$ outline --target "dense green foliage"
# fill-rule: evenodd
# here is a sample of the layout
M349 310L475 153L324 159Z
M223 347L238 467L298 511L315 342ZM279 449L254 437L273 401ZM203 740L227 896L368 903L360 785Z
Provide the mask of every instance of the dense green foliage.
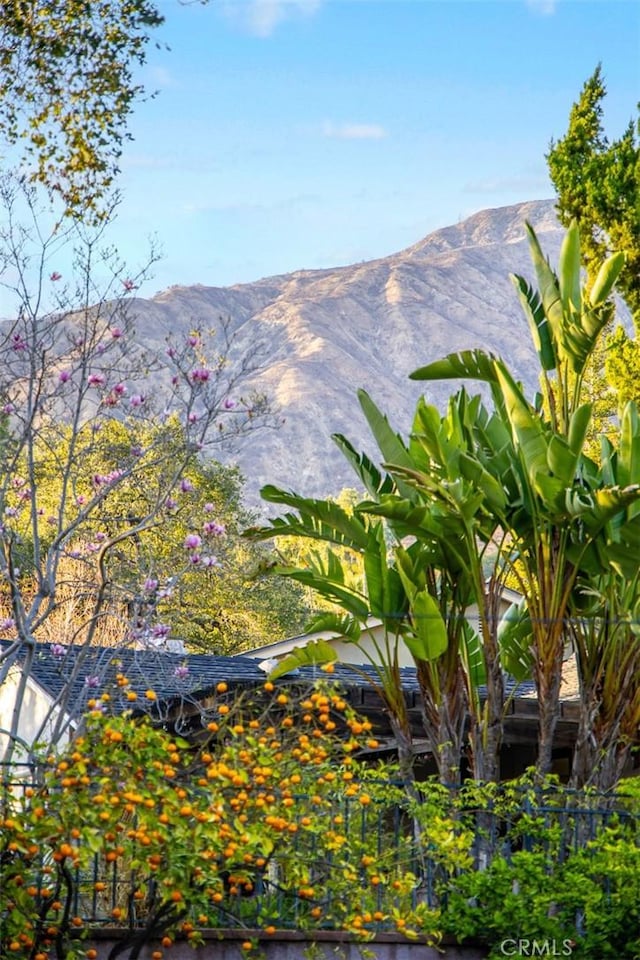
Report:
M186 466L180 487L160 520L123 539L104 559L104 570L110 585L111 617L103 614L94 641L110 644L124 642L122 625L137 619L143 628L157 632L163 623L170 627L169 636L183 641L190 649L218 653L230 653L268 643L300 628L307 614L301 589L294 583L265 576L261 571L273 561L269 551L240 537L240 532L255 518L242 503L244 481L237 468L201 458L194 451ZM92 559L102 542L115 540L139 519L151 515L170 484L176 461L186 441L176 418L163 425L140 425L115 420L103 424L96 436L90 421L73 437L80 450L72 471L76 494L89 494L94 477L110 475L125 465L133 450L159 450L158 458L151 456L144 468L120 483L69 540L58 584L67 613L47 625L45 633L57 642L78 642L82 637L82 596L91 596L95 574ZM45 517L54 516L62 500L63 480L59 465L68 461L69 432L42 427L34 458L34 476L41 494L38 501ZM32 565L33 548L30 516L23 515L19 527L21 545L18 555L26 593ZM41 549L50 550L58 533L58 524L44 525L39 533ZM70 528L79 505L67 499L62 525ZM190 535L201 540L197 551L184 549ZM139 571L144 570L146 583L156 583L155 589L143 589Z
M383 625L383 639L374 650L380 687L402 755L411 753L398 667L401 648L412 656L418 673L425 733L445 783L457 780L463 748L470 755L475 778L497 781L505 708L504 674L534 680L538 699L538 774L551 770L554 735L560 712L560 684L566 644L573 641L583 701L572 782L614 786L636 740L640 713L640 645L635 614L639 604L637 523L640 492L640 422L633 403L625 411L614 443L604 444L600 463L590 457L585 446L593 407L582 396L589 361L614 312L610 296L624 259L619 253L607 259L588 288L582 286L580 235L574 223L565 237L556 274L548 263L531 228L529 237L538 290L519 277L513 277L540 363L542 397L530 402L503 360L477 350L454 354L414 371L414 380L475 378L491 388L494 410L459 390L444 416L421 399L408 441L396 434L371 399L361 391L360 402L380 450L381 467L357 452L343 437L336 438L369 494L350 514L333 504L266 487L263 497L293 510L252 534L260 539L285 534L352 550L363 558L364 583L354 591L337 556L280 571L338 602L347 615L315 623L358 645L368 633L370 616ZM508 577L517 584L523 602L500 617L502 588ZM308 659L330 658L330 650L313 644ZM478 619L467 621L466 611L475 603Z
M454 791L429 780L411 797L394 780L394 764L367 765L357 752L375 746L369 722L355 714L334 684L325 681L312 690L271 684L240 697L220 682L202 712L202 727L195 744L128 715L109 716L109 704L135 700L128 678L120 673L110 688L99 691L83 731L67 748L42 756L39 780L0 797L0 883L0 949L17 960L97 958L91 943L94 927L119 927L126 956L135 956L141 947L171 954L175 942L202 943L201 928L245 927L244 954L260 956L259 943L282 929L304 931L311 942L317 930L338 930L361 941L388 930L419 942L437 944L445 932L461 942L471 938L486 945L492 958L507 955L519 941L556 943L556 957L567 943L578 960L636 957L640 946L638 813L640 796L638 781L628 780L613 797L567 791L552 777L540 782L529 776L502 785L469 783ZM147 690L145 701L152 705L155 691Z
M104 215L104 201L117 174L122 145L127 135L127 122L136 100L145 92L134 76L135 69L145 62L147 45L163 18L153 0L102 0L98 3L88 3L83 0L9 0L0 7L0 134L8 144L21 143L35 179L61 198L68 211L86 221Z
M604 134L602 120L606 88L600 64L585 84L579 99L572 107L566 135L551 144L547 158L550 175L558 197L558 211L562 223L567 226L574 220L579 224L583 243L584 261L592 282L602 261L610 252L621 251L625 254L625 264L618 280L618 290L626 301L636 321L640 324L640 149L638 121L631 121L620 138L610 142Z
M557 194L557 208L561 222L568 226L574 219L580 226L588 282L592 283L603 258L614 250L625 254L625 263L618 280L618 292L625 300L632 314L637 336L640 326L640 121L631 121L620 138L610 141L604 134L602 119L606 88L600 64L585 84L579 99L572 107L566 135L551 144L547 159L549 172ZM591 434L595 438L609 432L612 419L628 400L640 401L640 352L636 341L619 328L603 339L593 357L586 384L588 399L595 404Z

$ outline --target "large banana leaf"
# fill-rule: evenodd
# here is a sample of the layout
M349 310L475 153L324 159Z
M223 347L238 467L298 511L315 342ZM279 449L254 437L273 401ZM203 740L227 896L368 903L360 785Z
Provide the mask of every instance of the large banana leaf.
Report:
M275 536L297 536L326 541L339 545L350 547L356 551L360 551L366 548L369 542L369 534L365 524L359 516L349 513L333 501L308 498L268 485L261 489L261 495L266 501L287 505L298 510L299 516L289 513L282 517L270 520L268 526L249 528L243 535L253 540L269 539Z
M386 416L382 413L366 391L360 388L357 395L362 409L370 429L375 439L384 461L400 464L404 466L413 466L413 460L402 438L392 429ZM410 488L403 486L402 481L395 480L402 496L409 497L413 495Z
M481 638L466 618L462 623L461 642L459 646L459 652L464 670L469 679L469 684L472 690L477 692L479 688L486 683L486 667Z
M578 224L574 219L566 233L562 243L559 261L559 285L561 298L565 313L573 312L580 313L582 309L581 280L581 262L580 239Z
M498 627L497 636L502 667L511 676L519 682L529 678L532 671L533 657L531 652L532 626L529 612L523 599L519 603L511 605L504 614Z
M401 618L404 614L406 606L406 600L400 579L396 570L389 566L383 526L379 521L372 530L372 535L369 546L364 552L364 569L371 614L384 620Z
M538 292L522 277L518 275L512 275L511 279L518 293L521 305L528 322L535 348L543 370L554 370L557 365L556 353L547 318Z
M437 603L427 590L418 590L411 599L410 612L412 630L403 635L404 642L415 659L430 661L437 659L447 649L448 641L447 628Z
M614 285L625 263L625 255L621 252L617 252L608 258L601 266L590 292L589 299L590 304L594 307L598 307L605 302L611 293Z
M543 309L549 325L551 337L555 347L556 359L560 360L559 351L563 343L562 329L564 320L564 314L558 281L556 276L543 252L534 230L527 222L525 226L528 238L531 258L535 270Z
M549 475L548 458L548 442L540 418L532 410L519 387L503 364L498 364L497 369L498 382L505 401L505 407L518 453L528 476L531 487L539 493L544 494L538 482L538 476Z
M577 458L582 453L586 436L591 419L592 411L592 403L585 403L576 409L571 416L569 425L568 436L568 444L571 451Z
M333 632L345 641L356 642L361 639L362 627L360 623L350 616L328 611L324 611L311 618L305 626L305 632L310 634L324 632ZM323 641L314 641L315 644Z
M340 434L335 434L331 437L353 468L367 492L374 498L390 493L393 489L393 481L389 474L381 472L365 453L358 453L349 441Z
M281 660L277 664L269 673L270 680L277 679L302 666L322 665L333 662L337 659L337 654L329 642L322 640L310 641L303 647L296 648L288 655Z
M410 374L410 380L473 379L493 383L497 382L495 366L496 357L481 350L467 350L454 353L417 369Z
M622 417L620 433L620 446L617 461L617 482L622 485L640 482L640 420L635 403L631 402L626 405Z
M288 577L309 587L330 601L338 604L346 611L354 617L363 622L369 617L369 605L366 598L355 590L328 578L314 571L291 567L276 567L274 572Z

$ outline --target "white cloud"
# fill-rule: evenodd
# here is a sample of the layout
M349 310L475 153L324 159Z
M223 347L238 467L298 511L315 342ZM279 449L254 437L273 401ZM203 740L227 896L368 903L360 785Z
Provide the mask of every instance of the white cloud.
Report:
M557 5L557 0L526 0L527 7L537 14L544 16L551 16L556 13Z
M280 23L297 15L309 16L314 14L320 7L323 0L228 0L221 6L225 15L239 24L253 35L265 38L271 36Z
M382 139L388 135L386 131L380 124L353 123L335 124L327 120L322 127L322 133L324 137L336 139L353 140L377 140Z

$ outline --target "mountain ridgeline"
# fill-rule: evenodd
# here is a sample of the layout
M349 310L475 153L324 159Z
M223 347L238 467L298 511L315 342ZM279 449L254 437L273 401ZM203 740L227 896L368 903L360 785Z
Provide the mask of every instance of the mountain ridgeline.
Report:
M304 270L225 288L203 286L173 287L149 300L135 300L137 337L149 347L163 348L165 335L218 326L223 317L236 335L240 351L261 343L262 366L250 385L268 395L285 421L279 429L255 433L235 455L247 478L248 501L255 503L260 486L268 482L311 496L333 494L345 486L355 486L355 476L330 437L341 432L358 448L376 453L356 397L356 389L365 388L399 432L408 432L415 401L420 394L443 409L454 386L451 382L418 384L407 379L412 370L446 354L468 348L482 348L503 356L532 395L536 389L537 367L527 325L508 275L514 272L533 279L523 223L530 221L553 265L563 236L551 199L483 211L454 226L438 230L407 249L384 258L335 269Z

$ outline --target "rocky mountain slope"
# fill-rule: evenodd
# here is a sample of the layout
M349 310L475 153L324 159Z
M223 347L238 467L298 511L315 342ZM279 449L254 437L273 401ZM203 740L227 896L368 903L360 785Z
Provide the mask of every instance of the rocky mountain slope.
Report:
M413 369L450 352L478 346L506 357L518 377L534 392L536 371L528 329L508 274L517 273L532 277L523 221L531 222L552 262L556 260L563 233L555 218L553 201L540 201L484 211L456 225L436 231L409 248L381 259L341 268L297 272L221 289L203 286L173 287L150 300L136 300L138 336L148 345L162 343L166 334L217 325L221 317L228 318L242 348L260 342L265 349L263 369L253 383L277 404L285 421L280 430L255 433L237 457L248 479L248 497L255 502L257 489L267 481L309 495L324 495L354 484L354 475L331 440L331 433L342 432L360 449L375 450L354 393L364 386L399 431L407 431L416 397L423 391L430 401L444 407L453 384L412 383L406 378Z

